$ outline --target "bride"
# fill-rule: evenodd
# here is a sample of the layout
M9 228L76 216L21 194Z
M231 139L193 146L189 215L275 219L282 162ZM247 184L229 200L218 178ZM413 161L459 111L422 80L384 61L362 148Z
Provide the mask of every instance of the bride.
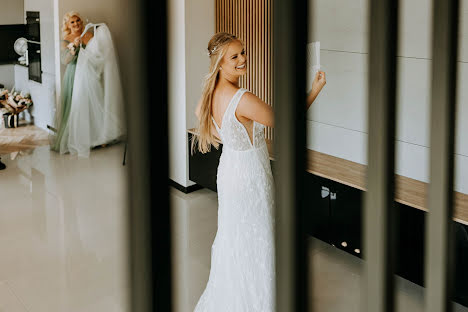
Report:
M274 222L274 188L267 147L264 137L264 126L274 127L274 114L272 108L253 94L239 87L239 77L246 73L247 59L242 42L230 33L218 33L213 36L208 45L208 54L211 60L210 71L206 78L202 96L196 110L196 114L199 120L199 134L196 142L192 142L192 146L204 154L210 150L211 145L218 147L216 136L224 143L217 174L218 202L218 230L212 248L211 269L207 285L195 309L196 312L214 311L233 312L275 312ZM326 83L325 72L318 72L313 83L312 90L307 99L307 108L310 106Z
M64 103L69 104L61 109L68 114L62 120L53 148L61 153L69 152L84 157L88 157L92 147L106 144L119 139L125 134L125 129L123 107L123 98L120 77L115 50L109 28L104 24L89 24L93 29L93 35L89 32L83 30L82 22L78 15L77 23L71 26L71 36L74 38L66 39L69 43L68 47L75 56L72 60L75 64L73 81L63 87L70 91ZM68 24L72 23L77 15L69 19ZM67 65L67 71L71 65Z

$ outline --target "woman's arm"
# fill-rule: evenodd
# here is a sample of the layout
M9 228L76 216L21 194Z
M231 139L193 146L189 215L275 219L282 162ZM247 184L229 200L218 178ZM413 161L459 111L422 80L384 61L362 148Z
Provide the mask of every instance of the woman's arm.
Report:
M269 127L274 127L274 112L271 106L266 103L250 92L246 92L242 97L239 103L236 111L238 116L246 118L257 122ZM313 83L312 90L307 98L306 108L308 109L320 92L326 83L325 72L319 71L316 75Z
M274 127L274 113L272 107L263 101L253 94L249 92L245 92L240 101L237 108L236 112L238 116L246 118L257 122L269 127Z
M91 39L91 37L92 39L94 35L89 29L85 34L81 40L83 43L87 45Z
M71 43L65 40L61 42L61 60L62 64L66 65L68 64L76 58L76 46L74 51L73 51L67 46Z
M306 109L309 109L311 105L315 100L318 95L326 83L326 79L325 72L321 71L318 71L316 75L313 82L311 91L307 97L306 104Z

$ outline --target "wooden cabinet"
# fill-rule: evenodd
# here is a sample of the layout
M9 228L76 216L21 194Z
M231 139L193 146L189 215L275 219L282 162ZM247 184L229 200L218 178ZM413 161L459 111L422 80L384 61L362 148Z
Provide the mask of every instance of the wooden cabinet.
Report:
M325 242L330 243L332 242L330 206L330 187L329 180L306 173L305 174L305 188L307 195L304 199L306 220L306 227L309 235L313 236Z
M468 307L468 226L455 222L454 223L455 245L454 244L455 254L455 284L454 299L455 301Z
M218 150L214 148L208 153L204 154L195 149L189 156L189 179L194 182L204 187L216 192L217 191L216 182L217 172L217 168L219 163L219 159L222 151L222 146L221 143ZM193 135L192 133L188 133L188 150L191 151L191 144Z
M333 182L332 187L332 195L330 196L331 210L332 244L336 247L346 251L358 257L362 257L362 216L363 196L364 192L336 182Z

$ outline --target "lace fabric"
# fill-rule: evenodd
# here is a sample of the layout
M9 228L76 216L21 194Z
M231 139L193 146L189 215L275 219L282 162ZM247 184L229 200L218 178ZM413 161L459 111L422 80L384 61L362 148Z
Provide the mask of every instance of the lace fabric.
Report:
M242 96L247 90L239 89L232 99L223 117L221 130L213 119L223 144L223 149L217 173L218 201L218 230L212 247L210 276L207 285L196 307L194 312L212 312L216 311L231 312L274 312L275 308L274 231L274 187L268 152L263 133L264 125L253 122L253 133L251 142L247 131L234 114Z
M217 130L221 137L224 146L227 146L234 150L243 151L248 150L254 147L257 148L265 144L264 137L264 126L254 121L253 124L252 138L253 142L251 141L246 128L237 118L235 114L238 105L242 96L248 90L240 88L235 94L231 100L224 114L221 122L222 124L222 130L221 130L212 116L212 119Z

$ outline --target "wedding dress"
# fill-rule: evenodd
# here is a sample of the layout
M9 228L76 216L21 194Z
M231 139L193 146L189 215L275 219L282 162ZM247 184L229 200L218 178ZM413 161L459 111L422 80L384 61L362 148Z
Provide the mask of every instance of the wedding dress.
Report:
M267 146L264 137L264 126L253 121L253 143L244 125L240 123L235 115L237 106L242 96L247 90L241 88L234 95L226 110L222 120L221 129L212 118L223 143L223 148L217 172L218 208L218 229L211 251L211 268L208 283L195 309L196 312L273 312L275 305L274 235L274 187Z
M110 31L104 23L98 27L94 26L94 35L85 48L81 48L77 61L70 112L68 123L68 151L72 154L77 154L84 157L88 157L92 147L102 145L121 138L125 133L122 89L116 55Z

